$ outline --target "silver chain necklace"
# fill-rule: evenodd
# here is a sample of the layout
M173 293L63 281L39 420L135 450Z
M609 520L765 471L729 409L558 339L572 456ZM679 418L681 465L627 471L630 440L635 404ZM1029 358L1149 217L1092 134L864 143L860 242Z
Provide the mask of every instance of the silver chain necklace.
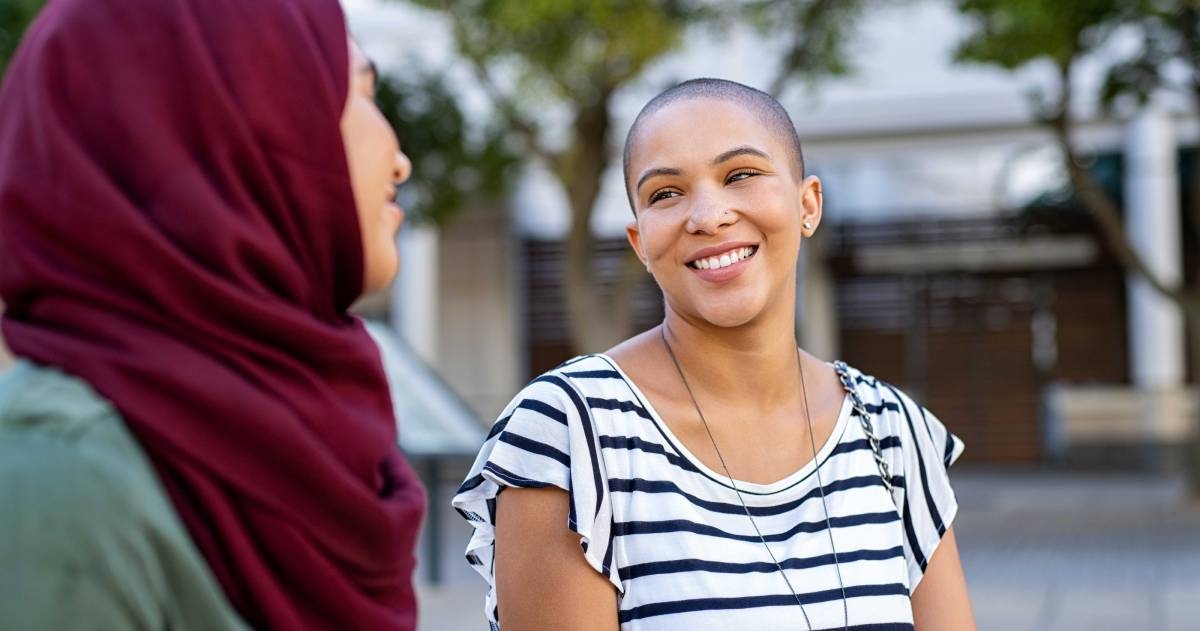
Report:
M806 623L806 628L812 631L813 626L801 599L784 570L765 539L750 511L719 449L709 426L678 360L666 336L669 327L664 323L660 329L660 337L700 418L724 472L756 534L801 611ZM800 352L797 346L798 369L813 456L813 462L821 497L830 545L832 552L843 603L843 629L848 629L848 603L836 547L833 540L832 527L823 484L820 473L820 465L817 461L817 453Z

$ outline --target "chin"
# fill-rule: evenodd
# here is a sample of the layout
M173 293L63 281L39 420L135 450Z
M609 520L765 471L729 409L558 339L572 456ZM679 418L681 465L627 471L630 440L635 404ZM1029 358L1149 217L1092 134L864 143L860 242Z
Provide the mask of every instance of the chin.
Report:
M771 303L768 289L760 284L747 284L740 287L728 287L720 291L700 291L692 293L688 310L700 318L700 320L721 328L736 328L750 323L759 318Z
M737 328L748 324L755 320L762 312L762 305L751 302L730 300L725 304L695 305L694 311L703 321L720 328Z
M383 290L392 284L398 273L400 263L398 253L393 248L392 255L385 260L373 260L367 267L365 293L374 293Z

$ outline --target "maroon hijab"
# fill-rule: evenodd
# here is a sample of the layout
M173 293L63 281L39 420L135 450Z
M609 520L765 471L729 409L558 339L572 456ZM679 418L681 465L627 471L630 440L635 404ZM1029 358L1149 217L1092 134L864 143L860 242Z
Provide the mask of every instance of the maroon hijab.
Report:
M82 377L115 404L155 466L175 506L235 608L255 627L278 629L413 629L412 552L424 505L423 492L397 449L392 407L376 349L359 321L344 311L362 289L362 248L339 124L348 89L348 53L344 20L336 0L52 0L27 35L0 92L0 295L7 304L2 331L15 353Z

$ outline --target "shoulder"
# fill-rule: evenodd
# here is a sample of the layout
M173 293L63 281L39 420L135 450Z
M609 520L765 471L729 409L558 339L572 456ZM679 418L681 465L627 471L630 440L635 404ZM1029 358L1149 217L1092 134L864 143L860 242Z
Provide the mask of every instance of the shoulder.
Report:
M551 399L563 403L585 406L587 399L602 396L614 387L625 384L625 378L613 361L604 355L593 354L575 357L534 378L513 398L514 405L525 399Z
M151 463L115 408L83 381L51 368L22 363L12 372L0 376L0 509L6 517L0 520L0 547L6 570L24 578L0 599L0 628L10 619L22 620L12 628L156 628L167 617L200 628L245 629L191 541ZM63 593L75 595L63 602Z
M586 388L590 385L603 383L609 380L623 381L625 378L616 364L609 356L602 354L591 354L577 356L542 375L559 377L567 380L574 386L578 388Z
M23 362L0 378L0 487L7 506L28 520L38 519L49 528L71 532L86 540L105 528L147 523L144 517L167 504L147 458L114 407L85 382L54 369Z
M862 400L868 412L879 415L886 414L898 414L903 412L905 408L919 407L916 402L899 388L885 381L842 362L834 362L835 368L838 368L839 376L844 375L849 381L849 385Z
M54 432L66 437L84 432L95 427L95 423L103 423L120 420L120 415L108 400L99 395L87 382L53 367L21 360L0 375L0 421L5 429L21 426L37 425L43 431Z
M899 388L883 380L837 361L835 367L839 364L844 368L838 372L847 376L855 393L860 399L867 413L874 421L881 438L892 436L898 437L901 445L908 447L921 437L917 433L919 428L926 428L931 422L941 424L932 413ZM922 433L929 434L928 430Z
M906 457L913 457L925 460L935 458L941 461L944 467L948 467L959 458L965 447L963 443L934 413L896 386L847 365L846 372L850 377L868 413L877 420L882 437L895 436Z

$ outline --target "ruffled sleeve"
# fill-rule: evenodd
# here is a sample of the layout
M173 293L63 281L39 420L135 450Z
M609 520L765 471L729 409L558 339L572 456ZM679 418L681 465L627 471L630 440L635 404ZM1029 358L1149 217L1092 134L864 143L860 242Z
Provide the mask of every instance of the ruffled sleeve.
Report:
M964 451L964 443L947 428L933 413L912 401L908 396L889 386L885 386L897 403L893 429L899 437L900 449L897 463L904 481L904 489L897 503L904 525L904 551L908 568L910 593L915 590L946 531L951 525L957 513L958 505L949 477L948 470Z
M570 501L568 521L565 526L579 535L581 551L589 565L609 579L619 591L623 589L613 559L611 507L603 463L599 456L598 441L584 400L567 378L549 373L537 379L521 391L504 410L490 432L467 478L452 501L452 505L475 528L465 553L467 560L489 584L485 610L489 620L497 625L494 563L496 498L505 487L524 488L556 487L568 492Z

